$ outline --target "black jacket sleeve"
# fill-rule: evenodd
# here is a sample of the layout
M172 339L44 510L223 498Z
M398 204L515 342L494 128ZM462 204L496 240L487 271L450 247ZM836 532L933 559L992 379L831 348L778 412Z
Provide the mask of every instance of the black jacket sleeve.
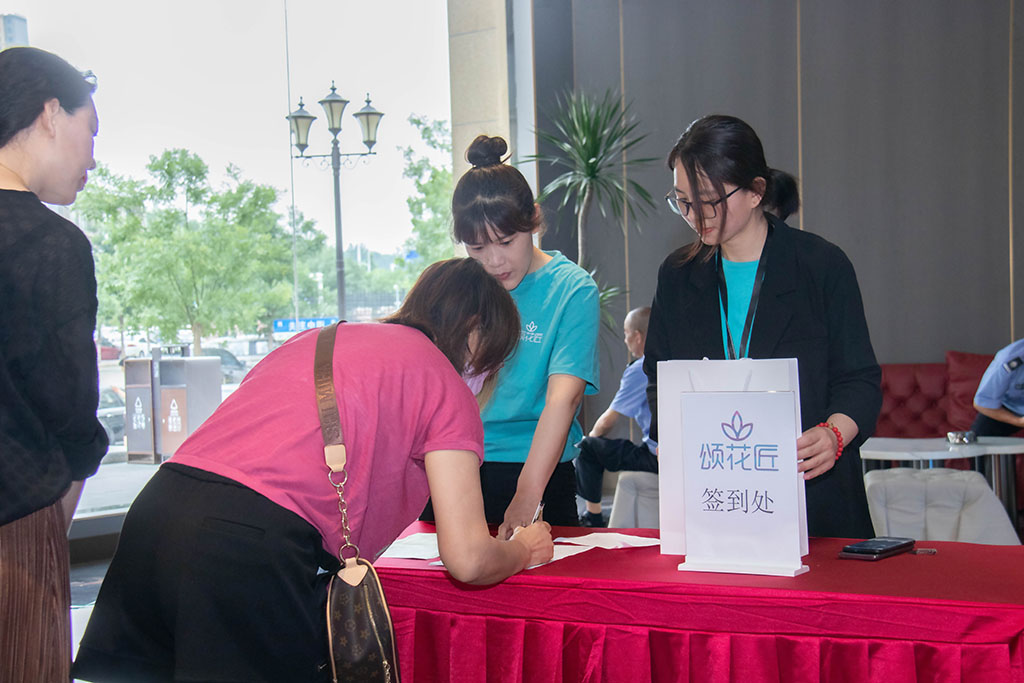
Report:
M667 318L665 302L666 297L671 296L671 288L667 281L671 273L670 256L659 268L658 278L655 295L652 304L645 344L643 369L648 378L647 395L651 416L649 435L653 441L658 442L657 364L660 360L671 359L670 338L670 322Z
M36 342L38 351L25 365L27 397L48 432L55 436L61 447L73 480L81 480L95 473L108 446L108 438L96 416L99 389L96 345L93 339L97 311L96 284L91 248L86 237L76 230L68 239L50 244L41 257L33 286L33 300L39 314L37 320L42 321Z
M858 445L873 434L882 403L881 370L876 360L871 342L862 299L854 268L848 257L836 247L836 254L825 281L825 294L828 331L828 403L825 414L841 413L851 417L858 426L859 432L853 444Z

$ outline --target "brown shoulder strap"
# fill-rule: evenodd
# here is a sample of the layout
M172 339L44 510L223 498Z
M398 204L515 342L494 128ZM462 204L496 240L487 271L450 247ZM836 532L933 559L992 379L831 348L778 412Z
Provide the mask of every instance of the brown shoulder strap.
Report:
M334 388L333 373L333 354L339 322L321 329L316 340L314 363L314 379L321 430L324 443L325 460L333 473L344 469L346 458L344 440Z

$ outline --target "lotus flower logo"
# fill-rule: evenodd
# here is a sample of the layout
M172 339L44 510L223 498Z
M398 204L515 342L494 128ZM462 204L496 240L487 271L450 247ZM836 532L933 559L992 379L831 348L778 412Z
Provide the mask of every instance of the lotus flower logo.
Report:
M735 411L729 424L725 422L721 423L722 431L726 438L733 441L741 441L747 438L751 435L753 427L753 423L744 423L739 411Z
M532 320L531 322L527 324L526 328L525 328L528 333L535 333L537 330L537 325Z

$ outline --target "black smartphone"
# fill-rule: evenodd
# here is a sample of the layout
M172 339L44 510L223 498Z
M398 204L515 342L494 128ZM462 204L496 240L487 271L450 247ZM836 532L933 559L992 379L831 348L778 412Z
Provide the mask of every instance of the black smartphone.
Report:
M912 550L915 544L915 540L911 538L899 537L878 537L844 546L838 556L844 559L855 559L872 561L881 559Z

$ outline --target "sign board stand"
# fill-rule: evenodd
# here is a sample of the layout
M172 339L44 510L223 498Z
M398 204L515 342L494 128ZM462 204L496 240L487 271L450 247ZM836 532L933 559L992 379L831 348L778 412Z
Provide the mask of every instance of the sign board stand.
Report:
M723 361L667 361L658 363L659 480L662 553L686 555L679 570L796 576L809 570L800 560L808 553L805 492L802 475L797 471L796 440L801 431L798 372L796 359L740 360Z

